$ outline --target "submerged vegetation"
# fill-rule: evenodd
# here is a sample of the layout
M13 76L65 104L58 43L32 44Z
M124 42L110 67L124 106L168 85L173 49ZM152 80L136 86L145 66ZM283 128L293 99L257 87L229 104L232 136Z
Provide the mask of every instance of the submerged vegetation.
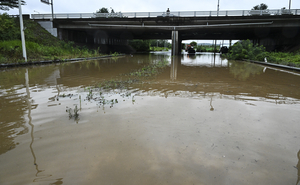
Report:
M61 41L57 38L53 36L47 31L43 28L37 23L33 21L28 19L24 19L25 35L26 46L27 54L28 61L53 60L61 60L73 58L83 58L100 56L99 50L90 50L85 47L80 47L76 46L73 42L67 42ZM17 63L24 62L22 51L21 41L20 36L20 27L18 18L11 17L7 14L0 14L0 55L0 63Z
M130 89L130 86L137 84L141 84L146 83L146 80L154 78L157 75L161 73L168 64L168 61L157 62L157 63L144 66L141 68L125 74L121 74L114 79L106 80L102 82L98 83L93 86L85 87L84 91L86 94L84 101L92 102L96 102L98 106L103 108L103 111L107 105L111 109L114 105L119 103L118 97L119 97L125 101L125 99L131 101L133 105L135 101L134 95ZM79 111L81 111L81 97L79 94L79 98L76 98L77 101L79 99L80 108L78 109L76 104L74 108L67 107L66 110L69 116L69 119L73 119L78 122L79 118ZM63 94L56 97L57 99L60 98L73 97L73 94ZM112 94L117 94L118 96L112 97Z
M78 119L79 115L78 111L79 113L79 109L78 109L76 104L74 109L71 108L67 108L66 112L67 111L69 115L70 120L72 118L74 118L76 121Z
M154 64L150 64L141 68L142 69L138 69L126 74L122 74L117 77L116 78L116 79L107 80L103 82L101 82L95 85L96 88L105 89L126 89L129 85L141 82L146 79L148 79L152 77L154 77L162 72L164 68L168 65L168 61L161 61Z
M250 60L263 61L267 60L267 62L297 67L300 67L300 51L294 52L267 52L263 46L253 45L251 41L249 40L243 40L245 41L238 42L233 45L230 49L229 53L226 55L229 59L238 60L246 59Z

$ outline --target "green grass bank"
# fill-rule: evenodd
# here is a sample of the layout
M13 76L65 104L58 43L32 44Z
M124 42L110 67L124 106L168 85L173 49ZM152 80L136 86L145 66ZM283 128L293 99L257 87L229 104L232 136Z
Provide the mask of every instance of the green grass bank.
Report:
M25 34L26 50L28 62L47 60L62 60L74 58L88 58L101 56L103 55L96 50L91 50L85 47L80 47L76 46L73 42L64 42L53 36L47 31L37 23L33 21L28 19L24 19ZM25 62L23 58L22 47L20 36L20 31L19 18L11 17L7 14L0 14L0 64L21 63Z
M251 41L249 40L243 40L245 41L238 42L233 45L225 56L229 59L238 60L240 60L247 59L245 60L265 61L265 59L270 63L285 65L295 67L300 67L300 50L299 50L295 52L267 52L263 46L253 45Z

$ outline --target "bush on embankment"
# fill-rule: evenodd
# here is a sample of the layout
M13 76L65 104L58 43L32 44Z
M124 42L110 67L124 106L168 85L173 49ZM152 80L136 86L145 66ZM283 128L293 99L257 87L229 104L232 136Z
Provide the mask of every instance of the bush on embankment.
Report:
M249 40L244 40L234 44L230 49L228 54L226 55L228 59L239 60L247 59L250 60L260 61L264 61L266 57L268 62L273 63L291 66L300 67L300 51L294 53L280 52L267 52L263 46L253 45L251 41Z
M296 67L300 67L300 51L298 51L293 53L291 52L268 52L267 57L268 62L274 63L277 64L286 65Z
M88 50L87 48L75 46L73 42L68 42L61 41L57 38L53 36L47 31L37 23L31 20L24 19L25 34L25 38L27 55L28 61L51 60L63 59L76 58L82 58L99 56L101 54L96 50ZM20 30L19 19L11 17L7 14L0 14L0 63L15 63L24 62L21 43L20 34Z

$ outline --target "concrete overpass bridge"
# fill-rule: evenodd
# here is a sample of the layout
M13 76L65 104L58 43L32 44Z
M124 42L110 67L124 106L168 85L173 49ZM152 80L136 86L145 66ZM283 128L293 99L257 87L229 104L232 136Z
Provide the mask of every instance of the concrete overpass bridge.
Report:
M300 9L279 9L277 10L245 10L223 11L201 11L171 12L168 14L165 12L150 12L108 13L97 13L57 14L32 14L31 18L39 22L48 21L53 21L53 27L57 29L57 34L60 39L72 41L77 43L97 45L115 45L126 44L129 39L172 39L173 50L176 55L180 53L182 40L242 40L249 39L256 43L264 45L269 50L278 50L289 49L298 45L300 38Z

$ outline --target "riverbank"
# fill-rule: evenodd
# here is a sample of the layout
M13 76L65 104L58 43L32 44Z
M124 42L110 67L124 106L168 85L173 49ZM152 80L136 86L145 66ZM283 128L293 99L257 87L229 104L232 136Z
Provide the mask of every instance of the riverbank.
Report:
M38 61L30 62L14 63L10 63L0 64L0 68L5 68L21 66L37 65L41 65L57 63L70 62L86 60L93 60L103 58L116 57L125 56L125 54L114 54L112 55L105 55L96 57L80 58L76 58L60 60L52 60Z
M245 59L242 61L245 61L258 64L271 66L274 67L282 68L292 70L300 71L300 68L298 67L290 66L286 65L278 64L267 62L263 62L251 60L247 60Z
M246 60L259 61L263 63L267 60L268 62L279 66L282 65L292 67L300 67L300 49L299 51L291 52L267 52L263 46L255 45L249 40L243 40L243 41L235 43L231 48L230 46L229 54L228 52L225 56L229 59L238 60Z
M80 46L75 44L74 42L62 41L52 35L37 23L33 21L28 19L24 19L25 34L27 62L23 59L22 45L20 37L20 27L18 18L11 17L7 14L0 14L0 26L1 24L0 33L0 65L5 66L10 66L47 63L59 62L64 61L69 61L73 59L82 58L86 59L104 56L103 52L100 47L98 48L90 49L85 46Z

